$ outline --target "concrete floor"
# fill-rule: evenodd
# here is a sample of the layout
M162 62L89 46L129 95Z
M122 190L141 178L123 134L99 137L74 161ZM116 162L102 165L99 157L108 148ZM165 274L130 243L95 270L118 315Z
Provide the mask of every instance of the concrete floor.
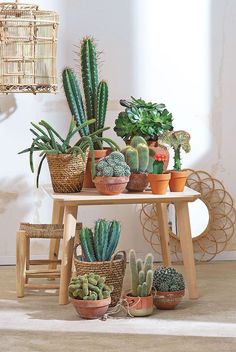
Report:
M15 292L15 267L0 267L0 350L6 352L67 351L105 351L151 351L172 352L219 351L236 352L236 262L217 262L207 264L201 264L197 266L197 273L200 296L198 300L191 301L185 298L175 311L156 311L151 317L143 318L130 318L122 314L110 317L105 321L98 320L88 321L80 319L75 313L71 305L59 306L58 301L57 291L44 292L40 291L28 291L23 299L16 299ZM126 276L124 285L125 289L129 289L129 277ZM182 271L182 267L178 265L177 270Z

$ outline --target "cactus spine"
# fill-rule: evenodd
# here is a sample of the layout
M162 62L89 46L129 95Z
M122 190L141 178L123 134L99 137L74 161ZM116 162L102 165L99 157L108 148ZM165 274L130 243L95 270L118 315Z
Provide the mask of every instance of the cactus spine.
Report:
M136 173L142 173L147 172L148 167L149 163L149 156L150 152L146 142L145 139L139 136L134 136L131 141L130 146L125 147L122 151L125 157L126 162L130 167L131 172Z
M131 274L131 281L132 293L131 293L134 297L138 296L142 297L149 296L151 292L153 280L153 258L152 254L148 254L145 259L144 263L142 263L141 259L136 259L136 254L134 250L130 250L129 257L129 262Z
M95 261L106 261L110 259L116 248L120 237L121 227L120 223L114 219L110 222L103 219L98 219L95 224L94 233L91 229L85 228L82 229L80 235L80 240L83 253L85 260L90 262Z

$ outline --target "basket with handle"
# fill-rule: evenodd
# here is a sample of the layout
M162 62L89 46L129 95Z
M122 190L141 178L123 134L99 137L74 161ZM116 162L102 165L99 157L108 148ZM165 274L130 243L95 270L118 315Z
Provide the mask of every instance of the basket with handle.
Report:
M77 254L77 250L81 243L76 243L74 249L74 262L76 270L77 275L83 275L92 272L99 275L106 277L106 284L113 285L114 288L111 294L111 302L110 306L115 306L118 302L121 296L124 276L126 267L126 251L117 251L112 257L110 261L98 262L99 261L93 262L89 262L83 261L83 256Z

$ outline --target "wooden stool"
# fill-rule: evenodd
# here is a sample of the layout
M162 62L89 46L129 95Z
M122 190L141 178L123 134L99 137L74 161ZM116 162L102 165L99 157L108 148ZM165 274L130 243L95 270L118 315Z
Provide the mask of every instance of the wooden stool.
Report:
M63 238L64 225L56 224L40 224L20 223L20 229L16 235L16 283L17 297L24 297L24 288L39 289L52 289L59 288L59 284L32 284L28 283L29 278L47 278L53 280L60 277L60 270L57 269L57 265L62 262L58 258L51 260L47 259L33 260L30 259L30 239L34 238L38 238L55 239L58 241ZM30 270L30 265L49 265L54 268L52 269ZM79 223L76 226L76 232L77 236L83 224Z

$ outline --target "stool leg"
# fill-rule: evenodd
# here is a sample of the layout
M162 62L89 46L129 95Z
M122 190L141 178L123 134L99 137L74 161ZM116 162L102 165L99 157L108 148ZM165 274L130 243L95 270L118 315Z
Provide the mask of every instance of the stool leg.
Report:
M27 246L26 235L25 231L18 231L16 235L16 285L17 297L24 297L24 288L26 276L26 262Z
M170 266L171 264L171 260L169 242L169 231L167 213L167 204L163 203L157 203L156 205L157 209L157 213L159 226L160 240L162 256L163 264L165 266Z
M53 204L52 223L55 224L62 224L63 222L64 210L64 206L60 203L56 201L55 200ZM49 260L57 260L58 258L59 251L60 245L60 239L51 239L50 242L49 256ZM52 269L57 269L57 263L53 263L49 264L49 270Z
M26 270L29 270L30 268L30 239L27 235L26 237ZM25 277L25 283L28 283L28 279L29 278Z

